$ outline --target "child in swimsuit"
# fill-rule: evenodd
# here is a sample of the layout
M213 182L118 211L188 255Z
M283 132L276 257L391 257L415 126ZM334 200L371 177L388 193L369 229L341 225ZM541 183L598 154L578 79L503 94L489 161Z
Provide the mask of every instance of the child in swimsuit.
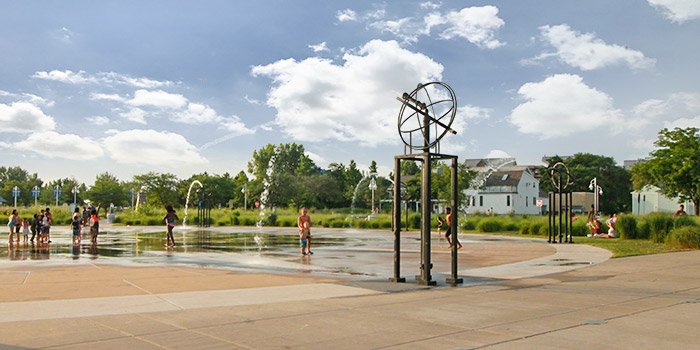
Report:
M179 218L176 213L171 204L169 204L165 207L167 212L163 219L167 224L167 231L166 242L165 247L171 246L170 242L174 248L175 244L173 234L173 230L175 226L177 221L179 221Z

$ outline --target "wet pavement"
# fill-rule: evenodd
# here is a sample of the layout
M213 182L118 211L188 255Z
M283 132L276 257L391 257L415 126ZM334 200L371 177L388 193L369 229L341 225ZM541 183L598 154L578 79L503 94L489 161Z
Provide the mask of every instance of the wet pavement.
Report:
M86 237L80 245L71 244L71 236L67 227L52 227L51 244L20 243L8 246L6 242L0 243L0 267L19 262L41 261L44 265L65 265L87 261L95 263L120 265L171 266L224 269L255 273L260 272L283 273L344 278L358 278L381 279L391 277L393 273L393 234L386 230L329 229L317 228L313 230L312 250L314 254L310 256L301 256L297 228L214 227L203 229L192 227L177 227L174 232L176 248L165 248L165 227L130 227L105 225L101 230L98 245L91 245ZM460 235L460 240L464 245L459 255L459 268L479 268L507 264L552 255L556 250L541 240L477 235ZM419 231L402 232L402 274L409 278L419 273L420 250ZM432 248L433 273L437 276L449 273L451 256L444 239L440 240L434 233Z

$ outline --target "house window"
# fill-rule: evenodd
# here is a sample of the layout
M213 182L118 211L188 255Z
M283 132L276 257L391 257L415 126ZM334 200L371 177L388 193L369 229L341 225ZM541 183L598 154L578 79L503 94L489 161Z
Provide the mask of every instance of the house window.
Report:
M506 181L507 177L508 179L508 174L504 174L502 177L502 180L500 181Z
M510 195L507 195L506 198L506 206L510 206L511 204L511 199Z
M526 196L525 202L525 206L528 207L529 203L528 202L528 197Z
M533 197L533 206L537 204L537 202L535 201L537 201L536 197Z
M483 207L483 196L479 196L480 200L480 202L479 206Z
M471 199L471 206L475 206L475 199L477 198L473 197Z

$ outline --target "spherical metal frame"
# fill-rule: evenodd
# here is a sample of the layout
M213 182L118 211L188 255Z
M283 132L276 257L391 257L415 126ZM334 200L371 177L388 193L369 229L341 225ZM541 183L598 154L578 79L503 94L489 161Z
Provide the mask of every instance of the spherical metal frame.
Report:
M571 182L571 175L569 170L565 163L561 162L557 162L549 169L549 173L553 186L560 192L568 187ZM562 182L562 175L566 175L566 181ZM554 176L558 174L561 176Z
M427 148L431 148L435 146L445 134L449 131L455 117L457 109L457 102L455 94L450 86L442 82L431 82L426 84L419 84L408 96L415 101L422 89L428 101L420 101L424 104L417 107L426 111L432 120L426 125L424 125L422 114L410 108L407 110L411 113L406 112L408 102L404 102L401 107L398 116L398 130L401 138L405 145L414 150L426 150L425 137L426 134L425 129L434 126L434 132L429 132L429 135L436 135L427 139ZM436 85L443 88L447 91L449 98L433 101L432 100L426 88L432 85ZM452 105L442 115L438 116L435 113L435 105L449 103ZM413 118L418 118L417 128L411 128L404 125ZM419 130L424 138L417 140L413 140L412 133ZM412 144L417 141L424 141L420 144ZM438 127L444 130L438 129Z

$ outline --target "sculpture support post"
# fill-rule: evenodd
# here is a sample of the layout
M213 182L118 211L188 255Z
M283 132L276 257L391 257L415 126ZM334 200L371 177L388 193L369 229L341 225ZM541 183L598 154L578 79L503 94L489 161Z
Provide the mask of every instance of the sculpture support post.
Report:
M458 192L458 164L457 157L453 157L451 167L451 219L449 223L450 230L450 234L452 238L451 259L451 277L446 280L447 283L454 284L459 284L464 283L462 279L458 277L458 229L457 225L458 221L458 212L457 208Z
M431 160L429 140L430 140L430 128L426 127L423 129L424 145L422 156L423 158L422 177L421 210L422 214L421 229L421 272L419 284L426 285L436 285L435 281L432 281L431 270L432 266L431 261L431 225L431 172ZM424 125L430 125L430 118L425 114L423 120Z
M394 187L393 209L394 225L394 277L389 279L390 282L405 282L405 278L400 277L400 241L401 219L401 206L400 208L401 198L400 185L401 171L400 167L401 161L399 157L395 157Z

